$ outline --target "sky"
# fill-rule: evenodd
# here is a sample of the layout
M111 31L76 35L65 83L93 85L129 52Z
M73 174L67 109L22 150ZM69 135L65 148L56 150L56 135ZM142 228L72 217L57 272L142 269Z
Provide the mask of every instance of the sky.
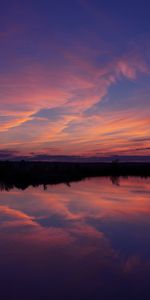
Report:
M150 6L149 1L128 0L124 1L114 0L33 0L20 1L16 0L5 0L0 3L0 158L11 156L28 155L58 155L87 156L135 155L150 156L150 20L149 16Z

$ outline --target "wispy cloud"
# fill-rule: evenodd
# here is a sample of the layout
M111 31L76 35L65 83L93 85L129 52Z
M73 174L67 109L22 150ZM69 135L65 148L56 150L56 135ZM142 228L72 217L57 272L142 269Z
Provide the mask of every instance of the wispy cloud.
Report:
M2 148L13 149L17 148L22 151L40 151L46 148L59 149L64 154L80 154L93 151L98 152L99 147L104 153L127 151L127 149L138 148L136 140L141 139L143 146L148 149L148 140L143 138L149 136L148 113L149 93L148 89L149 75L149 59L147 51L133 44L122 50L114 49L112 43L109 49L109 43L96 30L95 35L89 29L89 36L82 39L82 34L68 41L68 34L60 43L60 35L52 36L50 33L50 39L39 39L35 40L36 50L34 44L29 45L28 54L21 55L15 54L14 50L8 55L10 64L5 63L5 67L0 70L0 127ZM136 88L135 94L125 96L122 88L122 96L118 101L111 98L113 86L119 91L120 86L128 82L133 86L140 80L145 80L146 88L140 89ZM102 22L109 18L103 9L98 9L89 1L77 1L86 12L90 13L89 9L92 5L91 15L98 20L97 14L103 14ZM23 25L18 33L17 28L12 32L8 30L8 42L15 34L15 49L18 49L22 32L24 37L23 42L29 39L25 28ZM143 110L141 114L141 107L143 102Z

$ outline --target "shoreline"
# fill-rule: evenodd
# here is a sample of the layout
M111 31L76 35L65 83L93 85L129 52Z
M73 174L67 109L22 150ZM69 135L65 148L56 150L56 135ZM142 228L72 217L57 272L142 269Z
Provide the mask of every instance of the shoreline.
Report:
M27 161L0 161L0 190L6 189L7 190L14 188L25 189L30 186L37 186L42 185L44 186L54 184L64 183L68 184L75 181L79 181L87 178L98 177L109 177L113 178L134 176L135 177L150 177L150 163L140 162L109 162L93 162L95 163L89 162L43 162L39 161L35 162Z

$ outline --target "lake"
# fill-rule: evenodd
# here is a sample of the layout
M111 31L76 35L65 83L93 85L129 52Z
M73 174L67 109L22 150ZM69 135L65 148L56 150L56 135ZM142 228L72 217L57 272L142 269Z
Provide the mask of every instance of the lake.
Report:
M30 300L55 299L76 300L100 300L115 299L119 300L150 299L150 179L128 177L130 178L93 178L67 185L63 184L50 185L45 189L41 186L37 188L31 187L24 190L12 189L8 191L4 189L0 192L0 293L1 299Z

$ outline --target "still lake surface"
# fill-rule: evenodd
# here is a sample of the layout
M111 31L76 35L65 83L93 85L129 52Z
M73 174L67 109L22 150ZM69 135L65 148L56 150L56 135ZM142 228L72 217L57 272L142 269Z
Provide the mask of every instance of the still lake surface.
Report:
M9 191L1 190L0 195L0 293L1 299L30 300L45 299L86 300L113 299L117 300L150 299L150 179L134 178L122 178L118 180L106 178L94 178L68 185L63 184L48 186L45 191L42 186L37 188L30 187L24 191L15 189Z

